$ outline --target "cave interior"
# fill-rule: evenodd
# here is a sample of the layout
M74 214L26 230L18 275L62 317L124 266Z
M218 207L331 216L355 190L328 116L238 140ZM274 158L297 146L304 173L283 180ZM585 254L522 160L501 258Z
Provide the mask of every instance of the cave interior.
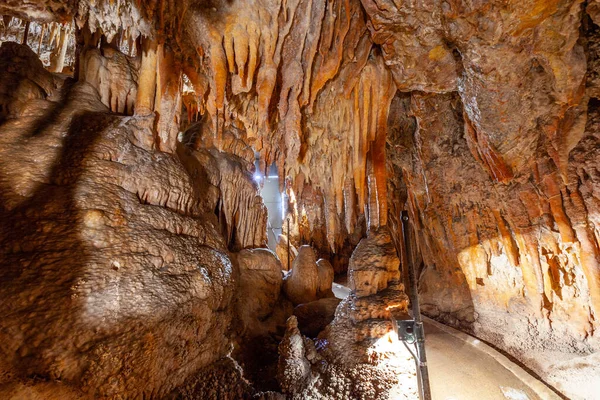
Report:
M497 380L504 397L481 391L477 399L600 399L600 0L0 0L0 399L417 399L421 388L413 357L397 338L392 321L414 318L411 296L416 295L426 322L484 344L521 370L547 392L516 397ZM435 400L471 398L454 395L435 369L430 377ZM415 272L418 295L410 291L410 268Z

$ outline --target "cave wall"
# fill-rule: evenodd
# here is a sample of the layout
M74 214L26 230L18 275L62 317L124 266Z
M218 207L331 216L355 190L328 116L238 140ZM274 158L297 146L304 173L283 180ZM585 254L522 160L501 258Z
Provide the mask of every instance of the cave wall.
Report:
M30 47L12 42L0 44L2 110L0 130L0 299L0 398L77 398L164 397L188 388L202 397L213 389L197 382L196 376L210 375L224 396L245 396L255 390L241 379L238 365L228 357L243 331L256 328L260 322L248 328L249 321L268 316L270 326L262 326L266 336L284 330L285 320L291 313L281 295L281 267L275 255L266 249L244 264L244 253L234 253L242 248L263 246L266 241L266 212L247 162L236 155L186 147L180 142L178 155L155 150L154 134L145 116L126 116L110 110L98 85L48 72ZM256 307L238 300L238 296L264 298ZM97 51L93 54L100 64L109 65L114 61ZM237 377L228 383L222 382L227 373ZM262 274L265 265L271 266L271 276Z
M227 335L232 315L230 304L234 290L233 269L215 221L203 207L184 168L171 157L136 147L130 140L136 125L108 113L92 86L77 84L69 88L60 104L41 99L27 105L24 117L4 122L1 131L0 184L2 196L0 239L3 245L0 257L2 341L0 374L2 383L33 377L44 380L61 380L93 396L114 397L127 393L132 396L163 396L182 383L191 374L229 353Z
M598 196L595 192L598 159L597 134L598 103L596 96L597 27L583 10L579 2L545 3L547 17L540 16L533 28L527 12L518 15L525 27L488 17L495 7L490 5L465 15L451 6L442 12L442 38L452 38L462 57L447 60L458 63L460 73L454 90L448 90L439 81L437 87L397 94L390 109L388 144L388 159L389 185L397 190L398 201L406 201L414 227L417 266L420 272L420 296L425 314L473 333L505 350L545 376L545 368L552 363L551 352L588 353L599 350L600 342L596 334L600 283L599 272ZM494 46L481 49L484 31L478 31L476 40L453 36L462 18L483 24L483 9L488 13L487 23L494 34ZM558 35L550 56L545 42ZM398 231L398 222L390 217L392 227ZM518 52L513 46L518 38Z

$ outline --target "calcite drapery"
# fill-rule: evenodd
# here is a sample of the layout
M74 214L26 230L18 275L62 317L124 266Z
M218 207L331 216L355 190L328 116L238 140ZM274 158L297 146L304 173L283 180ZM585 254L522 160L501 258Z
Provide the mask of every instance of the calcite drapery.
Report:
M334 251L343 245L342 222L368 210L369 224L374 227L385 225L387 217L386 192L385 145L387 111L395 90L392 79L377 49L372 47L359 2L352 0L331 1L295 1L285 4L277 2L252 2L243 8L226 6L219 9L201 8L187 14L186 28L198 46L198 53L208 67L200 70L199 76L207 77L206 110L211 117L217 141L225 125L243 126L245 139L259 152L265 166L277 162L281 182L289 176L293 183L291 187L299 199L304 186L312 185L324 194L324 220L329 248ZM348 200L356 191L358 202ZM297 211L302 212L304 205L300 203Z

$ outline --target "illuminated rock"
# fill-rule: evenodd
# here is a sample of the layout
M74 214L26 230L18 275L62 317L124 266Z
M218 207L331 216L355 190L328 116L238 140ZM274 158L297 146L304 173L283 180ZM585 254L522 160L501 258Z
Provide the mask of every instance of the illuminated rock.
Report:
M399 267L400 263L393 243L389 232L385 227L375 232L369 232L367 237L360 242L354 251L350 261L348 275L350 287L358 298L374 294L388 287L388 283L392 281L398 281L400 277Z
M334 271L333 267L329 261L325 259L319 259L317 262L319 287L317 291L317 297L321 298L333 296L332 286L334 279Z
M185 169L172 156L135 147L131 141L135 127L130 120L109 113L92 86L81 82L71 88L54 120L36 133L37 122L47 109L41 107L24 118L2 124L0 170L3 201L0 236L3 246L0 272L2 284L1 375L23 378L35 375L63 381L87 393L106 397L165 395L202 368L228 354L230 325L235 284L231 262L225 253L225 243L216 227L216 219L200 206L201 202Z
M277 243L276 252L280 260L282 265L282 269L285 271L289 271L292 265L288 265L288 259L292 264L298 254L298 250L290 242L289 247L290 251L288 257L288 239L286 235L279 235L277 239Z
M312 302L318 299L318 292L320 287L319 280L319 272L314 251L310 246L304 245L299 248L298 255L293 261L291 271L287 273L284 279L284 291L286 295L295 305Z

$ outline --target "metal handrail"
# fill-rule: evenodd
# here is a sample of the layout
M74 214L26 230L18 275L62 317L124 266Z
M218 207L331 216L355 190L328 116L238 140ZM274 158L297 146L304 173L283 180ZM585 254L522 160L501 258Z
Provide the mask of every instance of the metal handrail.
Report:
M395 332L414 358L417 369L417 373L420 399L425 400L431 400L431 393L425 346L425 340L423 324L421 317L418 295L418 288L415 270L411 258L409 234L409 219L407 211L402 211L401 218L402 230L404 246L404 267L407 268L409 296L412 308L413 320L403 320L397 321L392 318L392 324ZM416 354L411 351L407 344L415 344L416 350Z

